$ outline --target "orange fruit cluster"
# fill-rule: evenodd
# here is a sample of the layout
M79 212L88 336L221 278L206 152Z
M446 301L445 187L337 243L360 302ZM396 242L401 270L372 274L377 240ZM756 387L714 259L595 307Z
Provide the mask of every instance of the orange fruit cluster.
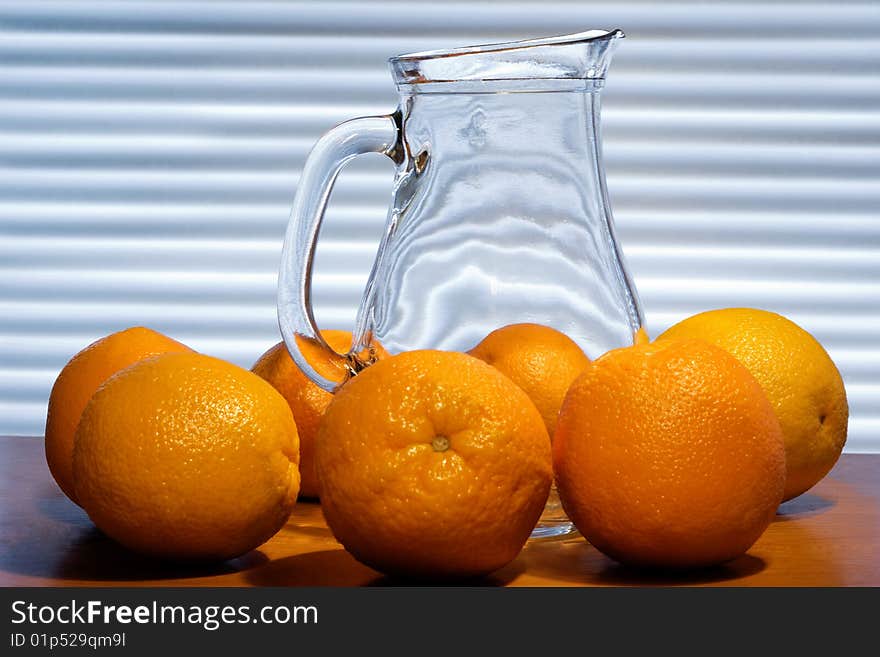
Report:
M640 566L701 567L732 559L748 550L770 523L780 502L808 490L830 470L844 446L848 413L842 379L824 349L805 331L781 316L753 309L726 309L687 318L653 342L639 329L631 346L611 351L591 362L573 339L549 327L522 323L496 329L466 354L425 350L391 356L378 344L365 355L372 364L355 377L331 361L317 342L299 345L306 360L326 378L340 383L334 394L320 389L295 366L282 342L263 353L250 372L202 354L147 328L127 329L98 341L75 356L61 372L50 399L46 436L47 461L63 492L82 506L102 531L132 549L169 559L227 559L257 547L285 524L298 495L320 499L326 520L337 539L359 560L383 572L425 578L463 578L491 573L517 557L544 508L554 475L564 510L589 542L615 560ZM327 330L321 336L332 349L343 352L351 348L351 333Z

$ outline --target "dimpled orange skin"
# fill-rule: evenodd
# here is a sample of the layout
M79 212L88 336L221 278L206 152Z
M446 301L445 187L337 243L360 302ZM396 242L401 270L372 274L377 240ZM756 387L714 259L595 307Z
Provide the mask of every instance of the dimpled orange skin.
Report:
M253 372L267 381L285 397L292 411L298 428L300 443L300 470L301 476L300 497L319 498L319 489L314 463L314 445L321 419L333 395L313 383L296 365L290 356L282 341L264 353L251 368ZM312 342L301 340L298 347L311 365L325 378L342 383L347 375L347 371L335 362L328 359L322 348ZM351 346L352 333L340 330L325 330L320 333L330 347L340 353L346 353ZM377 343L373 348L372 358L377 360L388 356L387 352Z
M145 327L133 327L109 335L89 345L74 356L60 372L50 394L45 432L45 454L50 471L61 489L72 501L76 502L72 470L72 458L75 432L84 408L93 394L101 384L118 371L136 362L162 353L191 351L188 347L166 336Z
M413 351L390 357L367 368L339 390L327 410L319 432L316 456L324 516L337 539L360 561L386 574L437 579L481 576L502 567L518 555L544 508L552 477L550 441L539 413L523 391L490 365L464 354L434 351Z
M94 523L111 538L138 552L174 560L223 560L238 556L262 544L284 525L295 503L299 484L297 431L290 409L282 396L258 376L229 363L202 354L165 354L130 366L107 381L89 401L77 430L74 457L74 473L78 498Z
M590 362L579 346L566 335L550 327L537 324L524 323L505 326L492 332L468 353L488 363L503 373L526 392L541 414L549 435L553 436L560 407L570 385Z
M849 412L844 383L833 361L823 347L813 336L793 322L776 313L750 308L730 308L704 312L685 319L664 332L660 338L698 338L725 349L743 363L764 388L779 419L786 445L787 477L784 500L791 499L808 490L825 476L837 461L846 443Z
M759 384L737 360L719 348L697 340L655 342L612 351L593 362L573 384L563 404L554 443L554 463L558 492L568 515L589 542L616 561L637 566L682 568L707 566L727 561L745 553L769 525L782 498L785 479L784 445L778 421Z

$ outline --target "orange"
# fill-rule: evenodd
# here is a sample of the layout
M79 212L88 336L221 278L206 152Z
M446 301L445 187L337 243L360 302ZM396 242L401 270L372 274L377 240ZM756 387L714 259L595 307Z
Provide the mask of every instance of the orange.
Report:
M284 396L290 407L297 425L300 441L300 467L301 479L300 496L315 498L319 495L318 483L314 465L314 444L321 419L333 395L313 383L296 365L290 356L282 341L264 353L252 367L252 371L267 381ZM327 358L322 348L313 342L302 340L299 344L302 352L310 364L325 378L342 383L348 375L345 369ZM320 333L325 340L336 352L345 353L350 349L353 335L348 331L334 330L325 330ZM369 361L387 357L387 353L378 343L372 350Z
M290 409L282 396L258 376L225 361L194 353L173 353L142 361L116 374L97 391L87 405L76 433L73 463L77 498L95 524L107 535L131 549L163 558L189 560L221 560L238 556L260 545L282 527L294 506L299 484L297 431Z
M731 308L704 312L686 319L667 330L660 338L699 338L721 347L737 358L757 379L770 399L780 423L786 446L787 478L784 499L788 500L808 490L825 476L835 464L846 442L848 419L848 405L843 381L833 361L819 342L805 330L783 316L768 311L746 308Z
M133 327L109 335L91 344L74 356L61 371L50 394L45 433L45 450L47 462L51 473L62 490L72 501L76 502L72 472L72 459L74 434L84 408L93 394L101 384L118 371L145 358L168 352L191 351L188 347L164 335L144 327Z
M579 346L566 335L547 326L524 323L505 326L492 332L468 353L488 363L499 370L525 391L540 412L550 437L554 432L559 410L569 386L590 362Z
M546 502L552 477L550 443L542 419L526 394L497 370L466 354L425 350L402 353L368 367L339 390L325 413L315 450L324 516L337 539L360 561L384 573L431 578L457 578L483 575L500 568L516 557L529 536Z
M745 553L769 525L782 498L785 476L784 446L779 424L761 387L744 366L722 349L696 339L643 344L612 351L594 361L572 385L562 407L554 443L554 462L557 486L565 510L586 539L607 555L620 562L639 566L696 567L721 563Z

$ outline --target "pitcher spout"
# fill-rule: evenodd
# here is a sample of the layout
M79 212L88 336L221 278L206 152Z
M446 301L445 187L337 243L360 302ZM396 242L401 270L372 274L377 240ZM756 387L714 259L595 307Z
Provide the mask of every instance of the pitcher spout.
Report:
M389 62L397 86L466 81L566 79L603 80L618 40L625 36L621 29L593 30L573 34L536 39L413 53L392 57Z

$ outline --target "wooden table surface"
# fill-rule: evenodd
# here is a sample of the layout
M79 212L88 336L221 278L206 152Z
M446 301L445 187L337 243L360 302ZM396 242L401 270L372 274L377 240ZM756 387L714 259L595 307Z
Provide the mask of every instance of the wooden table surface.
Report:
M0 586L319 586L398 585L406 582L392 580L358 563L339 546L325 525L318 504L299 503L287 525L270 541L243 557L215 566L178 566L149 560L123 549L95 529L84 512L65 498L49 475L39 438L0 437ZM687 574L639 572L613 563L580 537L529 543L516 560L480 583L490 585L533 586L625 585L836 586L853 585L880 586L880 455L844 455L830 475L810 492L782 506L776 519L747 555L721 566Z

